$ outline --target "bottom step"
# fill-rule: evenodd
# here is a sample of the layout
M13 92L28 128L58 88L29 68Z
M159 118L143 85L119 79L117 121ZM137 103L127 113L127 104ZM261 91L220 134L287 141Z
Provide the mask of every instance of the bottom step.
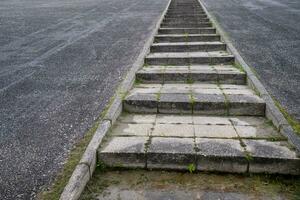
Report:
M166 115L127 115L121 117L117 124L108 136L107 141L98 151L98 158L101 163L111 167L138 168L176 170L187 170L193 168L199 171L211 171L245 173L261 173L300 174L300 160L293 149L286 141L264 118L244 117L217 117Z

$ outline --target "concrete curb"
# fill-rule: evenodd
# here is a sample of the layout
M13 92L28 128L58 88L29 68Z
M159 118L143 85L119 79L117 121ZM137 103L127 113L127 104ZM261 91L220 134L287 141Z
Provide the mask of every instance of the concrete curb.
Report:
M122 103L122 99L125 94L131 89L135 81L135 75L138 70L144 66L144 60L145 56L149 53L152 42L153 44L154 37L157 33L161 23L167 11L170 4L171 0L169 0L165 9L156 24L153 30L136 60L117 90L117 92L106 114L99 125L94 135L86 149L80 161L73 172L71 177L68 183L65 187L60 197L60 200L77 200L80 196L95 170L97 162L97 151L104 137L121 113L123 108Z
M221 38L227 45L227 50L235 56L235 62L241 65L244 70L247 74L247 81L249 86L259 93L261 97L266 103L266 115L267 119L271 120L275 126L280 132L282 134L288 139L289 143L295 147L298 154L300 153L300 139L289 124L288 122L275 104L274 100L272 98L263 85L256 76L251 69L240 55L237 50L233 45L226 33L218 23L215 18L215 17L210 14L203 3L199 0L198 0L205 12L212 22L215 27L218 35L220 33Z

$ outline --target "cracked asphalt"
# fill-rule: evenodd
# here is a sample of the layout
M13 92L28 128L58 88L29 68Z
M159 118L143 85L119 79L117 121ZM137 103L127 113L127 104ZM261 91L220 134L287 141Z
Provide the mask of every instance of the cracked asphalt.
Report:
M256 72L259 78L272 96L275 97L288 112L300 121L300 0L247 0L202 0L208 10L217 20L224 30L228 35L236 48L244 59Z
M134 62L167 4L167 0L55 0L51 1L41 0L1 0L0 5L0 170L0 199L33 199L42 186L49 184L61 167L74 143L80 139L98 116L114 93L117 86L124 75Z

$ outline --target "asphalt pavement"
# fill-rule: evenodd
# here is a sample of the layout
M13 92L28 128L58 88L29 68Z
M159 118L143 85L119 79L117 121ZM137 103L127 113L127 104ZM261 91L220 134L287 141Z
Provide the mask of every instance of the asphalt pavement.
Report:
M42 186L49 184L61 167L73 145L77 142L92 125L114 93L121 80L134 62L167 4L167 0L29 0L25 1L17 0L1 0L0 5L0 200L32 199Z
M271 95L280 102L283 107L292 115L300 121L300 0L202 0L209 11L217 20L224 30L228 35L236 48L247 63L251 67L256 71L257 75Z

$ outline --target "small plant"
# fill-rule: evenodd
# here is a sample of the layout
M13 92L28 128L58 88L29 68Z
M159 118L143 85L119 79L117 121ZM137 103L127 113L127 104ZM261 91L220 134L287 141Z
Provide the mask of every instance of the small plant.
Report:
M135 78L135 82L134 83L135 85L139 85L143 83L143 81L141 79Z
M252 161L253 159L253 158L250 153L246 152L245 156L248 161Z
M242 72L245 73L245 71L241 64L236 62L235 63L234 61L233 66Z
M192 163L188 165L188 170L191 174L192 173L196 170L196 168L195 164Z
M193 84L195 81L189 77L186 81L187 84Z

